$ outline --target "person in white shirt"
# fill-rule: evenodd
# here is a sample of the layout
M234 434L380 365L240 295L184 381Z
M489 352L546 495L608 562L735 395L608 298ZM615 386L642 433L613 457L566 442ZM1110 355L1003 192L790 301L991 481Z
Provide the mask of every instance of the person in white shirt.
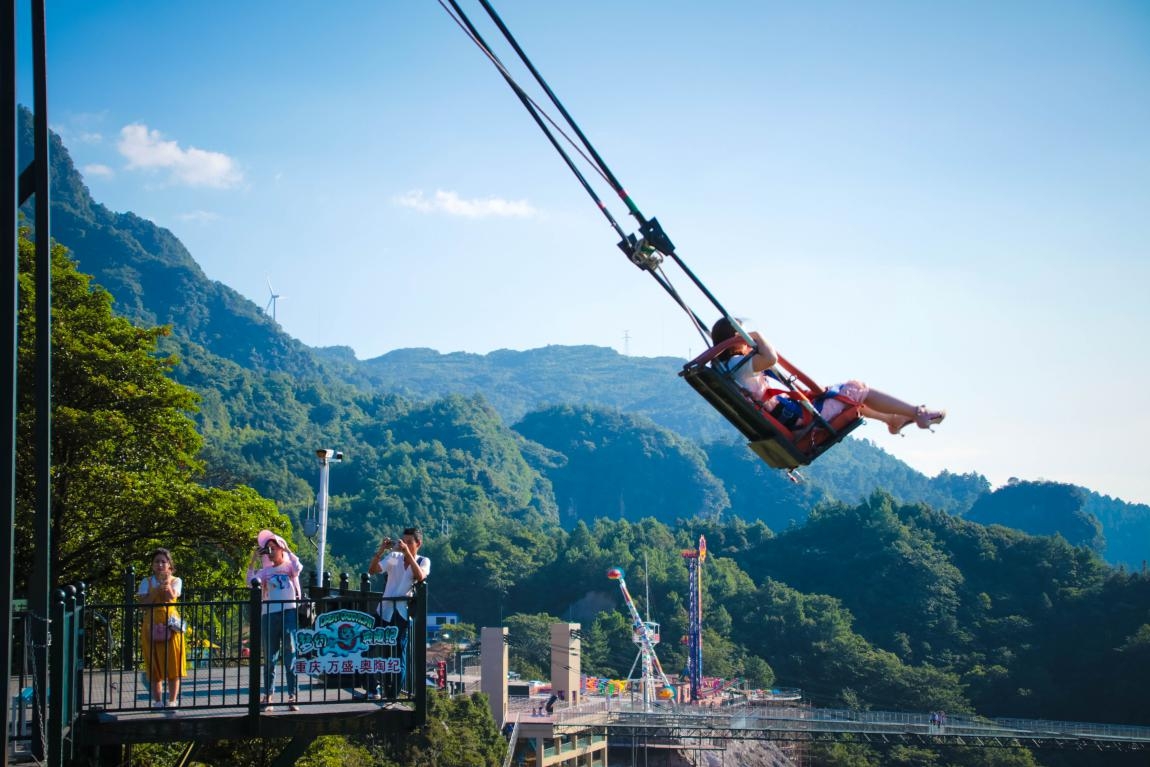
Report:
M394 540L388 536L382 540L369 565L368 572L373 575L384 573L386 581L382 596L377 612L377 624L385 626L396 626L398 630L397 643L389 657L400 657L401 669L400 674L384 674L384 696L391 699L407 687L407 653L409 618L407 597L412 596L415 585L424 581L430 573L431 565L430 559L418 554L423 542L423 534L419 528L409 527L404 530L402 538ZM369 689L369 697L379 693Z
M186 673L186 653L181 621L176 604L182 593L182 579L175 575L171 552L165 548L157 548L151 554L153 573L142 581L137 592L137 598L144 606L142 628L142 647L144 663L151 689L151 704L155 707L163 706L163 685L166 680L168 695L167 704L174 707L179 705L181 682Z
M257 579L261 585L263 602L261 626L264 667L264 692L261 702L269 711L275 689L275 667L281 653L287 685L287 702L289 711L297 711L298 680L294 669L294 633L297 629L297 601L302 595L299 576L303 568L299 559L290 549L284 539L268 530L264 530L259 533L247 574L247 584Z

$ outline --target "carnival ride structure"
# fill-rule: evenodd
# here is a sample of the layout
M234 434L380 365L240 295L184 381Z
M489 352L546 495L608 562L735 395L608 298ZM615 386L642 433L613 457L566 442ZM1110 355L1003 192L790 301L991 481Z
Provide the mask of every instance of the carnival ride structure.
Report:
M618 567L611 567L607 572L608 579L617 581L632 622L633 640L641 647L636 662L641 661L641 697L646 707L658 702L673 704L675 699L675 689L664 672L655 650L655 645L659 640L657 623L642 620L627 587L623 570Z
M707 553L705 536L700 535L697 549L682 551L682 556L687 564L689 577L688 630L687 638L688 652L687 675L689 679L690 702L699 702L701 694L702 664L702 639L701 635L702 615L701 588L702 566L706 559Z

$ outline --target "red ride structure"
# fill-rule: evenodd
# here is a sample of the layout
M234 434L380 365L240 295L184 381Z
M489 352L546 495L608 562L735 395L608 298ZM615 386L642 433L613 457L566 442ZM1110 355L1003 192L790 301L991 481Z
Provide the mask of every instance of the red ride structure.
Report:
M700 535L697 550L682 550L682 555L687 564L689 573L689 595L688 616L689 620L687 640L688 648L688 672L691 703L698 702L700 698L700 690L702 674L702 646L701 631L702 619L701 586L702 565L706 558L706 543L704 535Z

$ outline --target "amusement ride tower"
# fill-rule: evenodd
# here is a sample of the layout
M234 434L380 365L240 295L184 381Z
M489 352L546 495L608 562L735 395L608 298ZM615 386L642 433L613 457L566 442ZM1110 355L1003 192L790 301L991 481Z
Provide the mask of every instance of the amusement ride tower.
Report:
M702 566L706 558L706 543L704 535L700 535L697 550L682 550L682 555L688 566L689 578L688 633L687 637L688 649L688 672L691 703L698 702L700 695L700 688L702 673L702 650L701 627L702 619L701 584Z

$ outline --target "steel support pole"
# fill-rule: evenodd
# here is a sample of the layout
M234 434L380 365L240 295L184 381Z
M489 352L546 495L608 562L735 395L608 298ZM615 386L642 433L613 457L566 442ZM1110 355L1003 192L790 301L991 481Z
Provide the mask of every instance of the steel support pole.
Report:
M47 699L50 598L53 580L53 562L51 486L51 353L51 266L49 129L47 98L45 1L31 0L34 110L33 121L34 147L35 247L35 344L34 392L35 410L34 441L35 449L34 556L32 577L29 586L29 607L34 664L33 755L44 760L43 741L35 736L45 720L44 703Z
M320 463L319 487L317 497L318 545L316 572L318 581L324 586L324 575L327 529L330 464L329 459L322 451L317 451Z
M0 309L2 328L0 332L0 350L3 384L0 388L10 393L3 396L0 417L8 449L4 452L0 526L3 535L0 548L7 553L6 563L0 566L0 614L4 623L0 626L0 661L3 665L4 691L0 711L5 727L11 719L10 675L12 653L15 537L16 433L17 402L18 236L19 181L18 144L16 0L9 0L0 11L0 36L4 53L0 59L0 81L3 92L2 116L0 120L3 142L0 176L3 186L3 208L9 212L3 216L4 257L0 277ZM7 745L0 755L0 765L7 767L9 762Z

